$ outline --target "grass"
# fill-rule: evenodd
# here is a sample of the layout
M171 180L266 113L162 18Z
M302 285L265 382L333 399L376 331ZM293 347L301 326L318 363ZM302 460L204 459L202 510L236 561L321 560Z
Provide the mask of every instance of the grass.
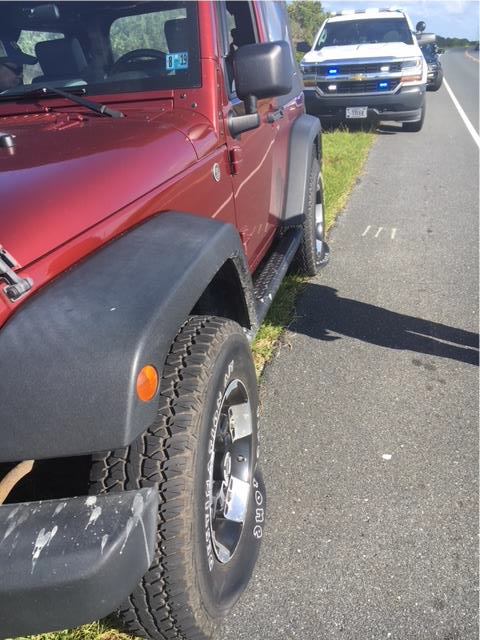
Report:
M366 131L351 132L341 129L323 134L324 173L326 225L327 231L332 227L337 216L343 209L348 199L350 193L363 167L369 151L374 141L374 134ZM265 365L272 357L280 341L281 336L285 328L292 321L296 299L309 279L296 275L286 277L280 288L253 345L254 358L257 374L260 375Z
M374 134L365 132L351 133L340 129L323 135L326 223L327 229L331 228L337 216L345 205L357 178L361 172L369 151L374 141ZM273 356L285 327L292 321L296 299L309 279L296 275L290 275L285 279L280 288L253 345L254 356L257 373L260 375L265 365ZM106 622L97 622L74 630L43 634L16 640L131 640L131 636L126 635L110 628Z
M352 189L363 168L369 151L374 141L374 133L363 131L349 132L345 130L336 130L323 135L324 167L326 222L327 230L332 226L337 216L345 206Z
M73 630L62 631L58 632L46 633L26 638L18 638L15 640L132 640L132 636L120 632L110 628L107 621L97 622L86 625Z

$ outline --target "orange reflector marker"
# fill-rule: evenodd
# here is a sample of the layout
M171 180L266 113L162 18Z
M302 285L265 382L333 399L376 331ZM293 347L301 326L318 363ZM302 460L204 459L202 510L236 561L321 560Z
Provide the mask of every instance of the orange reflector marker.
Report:
M142 368L137 377L136 389L138 397L144 402L150 402L156 394L158 387L158 371L151 365L147 365Z

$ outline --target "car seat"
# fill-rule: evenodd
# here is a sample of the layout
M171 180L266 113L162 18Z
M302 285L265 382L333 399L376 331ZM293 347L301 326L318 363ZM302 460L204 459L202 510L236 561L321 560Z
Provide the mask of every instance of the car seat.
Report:
M183 18L178 19L173 19L165 22L164 27L165 37L168 45L169 53L176 53L186 51L188 50L188 21Z
M400 33L396 30L390 30L384 34L383 38L383 42L397 42L401 41Z
M77 38L62 38L58 39L38 42L35 47L35 53L43 73L44 74L31 80L35 83L42 82L47 82L55 80L69 81L77 79L83 80L88 73L88 64L84 52Z

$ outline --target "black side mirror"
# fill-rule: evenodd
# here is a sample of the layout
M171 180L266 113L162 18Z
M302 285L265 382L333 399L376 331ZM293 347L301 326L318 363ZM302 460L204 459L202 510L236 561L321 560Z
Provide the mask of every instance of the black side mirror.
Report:
M421 33L421 32L425 31L426 27L426 23L423 21L419 21L416 26L416 31Z
M311 49L310 45L306 42L304 41L297 43L296 48L297 52L306 53L308 53Z
M270 98L277 96L288 94L292 88L293 67L290 54L289 46L285 41L244 45L235 52L233 59L233 72L237 96L245 103L245 115L238 115L230 114L229 121L229 127L231 134L235 137L241 133L259 127L260 119L257 110L257 99Z

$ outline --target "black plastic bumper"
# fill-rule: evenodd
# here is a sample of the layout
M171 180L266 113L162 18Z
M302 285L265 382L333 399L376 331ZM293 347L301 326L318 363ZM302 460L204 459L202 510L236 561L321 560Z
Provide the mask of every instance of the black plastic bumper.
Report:
M390 94L358 96L353 94L345 96L322 96L314 89L305 89L305 100L307 112L321 118L322 122L337 122L346 120L346 107L364 106L368 107L366 120L370 122L387 121L397 121L402 122L419 120L421 116L421 111L425 98L425 85L410 87L403 87L398 93Z
M152 562L157 519L158 493L154 488L98 496L6 505L0 508L0 637L4 638L68 628L103 617L119 606L133 590Z

